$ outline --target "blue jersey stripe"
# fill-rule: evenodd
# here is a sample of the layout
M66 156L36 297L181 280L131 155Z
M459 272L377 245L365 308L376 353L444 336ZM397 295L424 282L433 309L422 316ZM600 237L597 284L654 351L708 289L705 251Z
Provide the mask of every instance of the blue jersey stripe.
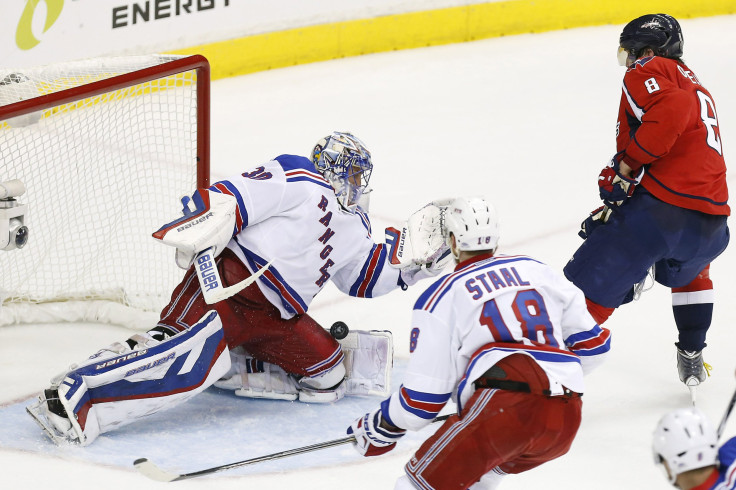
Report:
M305 302L287 282L283 278L273 265L267 270L276 278L277 284L273 283L265 274L257 278L265 285L279 296L285 309L294 314L300 313L297 308L298 305L304 313L308 309ZM257 270L264 266L268 261L238 243L239 247L245 256L252 270ZM279 288L278 285L288 292L293 299L294 303L285 296Z
M463 279L472 273L476 273L481 270L488 269L505 264L525 261L540 262L529 257L523 256L524 257L492 258L485 261L472 264L466 268L449 275L445 277L444 284L441 291L427 299L421 305L418 299L415 309L427 309L432 313L441 300L457 281ZM423 294L420 298L421 300L424 296Z
M313 163L305 156L284 154L278 156L273 160L277 161L281 166L285 173L292 170L304 170L316 173L316 169Z
M583 357L599 355L609 351L610 349L610 342L607 341L606 343L602 345L595 348L589 349L575 349L575 354Z
M321 186L328 189L332 190L333 189L331 185L323 181L320 181L313 178L307 176L301 175L302 176L287 177L286 181L289 182L307 181Z
M415 303L414 308L416 310L423 309L424 305L434 293L442 284L449 275L446 275L441 277L428 287L419 297Z
M576 333L569 336L564 340L566 345L572 345L593 339L601 335L602 329L599 325L595 325L595 327L590 330Z
M386 261L386 247L379 245L378 248L380 249L379 256L371 276L370 281L366 290L364 297L369 298L373 297L373 290L382 272L384 265Z
M407 404L403 397L399 396L399 401L403 409L409 413L423 419L428 420L434 419L442 407L440 407L435 411L428 411L420 409L415 408Z
M377 267L385 257L383 250L378 250L379 246L378 244L374 244L372 249L365 262L356 281L354 282L349 291L349 296L357 296L361 287L367 279L370 280L369 275L371 271L370 269L370 265L374 257L377 252L382 255L379 259L376 266ZM367 295L368 291L366 291L366 297L371 297ZM385 246L380 248L385 249Z
M423 392L409 389L402 385L402 389L405 390L412 400L423 402L438 403L445 404L452 394L449 393L442 394Z
M609 351L611 338L610 332L603 330L597 323L591 330L571 335L565 339L565 343L568 348L578 356L591 356L601 354Z
M246 206L245 206L243 198L236 186L229 181L221 181L219 183L225 186L232 194L236 198L240 212L242 220L242 230L248 226L248 215Z
M398 425L390 418L389 413L389 407L391 399L391 395L380 403L380 408L382 417L390 424L398 428Z
M361 209L357 208L355 212L361 219L361 220L369 235L373 232L372 231L370 221L366 213L364 213Z

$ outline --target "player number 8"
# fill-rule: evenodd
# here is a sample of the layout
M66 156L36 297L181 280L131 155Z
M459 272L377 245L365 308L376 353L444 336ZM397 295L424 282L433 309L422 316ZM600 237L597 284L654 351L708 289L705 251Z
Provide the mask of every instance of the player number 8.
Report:
M719 155L722 155L722 147L718 132L718 122L714 103L708 95L700 91L696 91L700 102L701 118L707 130L707 145L717 151Z

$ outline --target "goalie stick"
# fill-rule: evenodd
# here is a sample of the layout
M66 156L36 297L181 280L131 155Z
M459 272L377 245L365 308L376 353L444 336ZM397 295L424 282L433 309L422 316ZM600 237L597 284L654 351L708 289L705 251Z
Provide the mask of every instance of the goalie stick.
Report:
M146 458L140 458L134 461L134 467L143 475L155 481L166 482L178 481L207 475L239 467L282 458L350 443L354 443L356 439L354 435L350 436L292 449L233 463L217 466L202 470L189 473L178 474L163 470ZM443 415L432 420L432 423L443 421L450 417L450 415Z
M251 276L240 282L228 287L224 286L217 269L213 252L213 246L202 251L195 257L194 262L196 273L200 284L204 299L207 304L214 304L233 296L253 283L268 269L272 262L270 261Z

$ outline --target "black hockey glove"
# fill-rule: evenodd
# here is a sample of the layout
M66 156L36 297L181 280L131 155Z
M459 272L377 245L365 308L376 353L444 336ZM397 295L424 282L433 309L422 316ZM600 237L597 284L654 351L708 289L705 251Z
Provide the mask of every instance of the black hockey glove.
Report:
M600 172L598 180L599 192L601 198L608 206L619 206L633 194L635 188L640 182L644 173L644 169L642 166L636 176L632 178L623 175L620 170L620 161L617 154L611 160L607 166Z
M588 238L594 229L606 223L611 213L611 210L606 204L593 210L590 214L581 224L581 229L578 234L584 240Z

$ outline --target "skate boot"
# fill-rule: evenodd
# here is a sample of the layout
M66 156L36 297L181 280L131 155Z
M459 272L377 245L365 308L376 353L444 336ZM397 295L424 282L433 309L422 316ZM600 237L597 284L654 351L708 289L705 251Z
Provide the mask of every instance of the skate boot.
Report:
M677 367L680 380L687 386L690 391L693 404L695 404L695 391L697 386L706 380L710 374L711 366L703 361L702 351L688 351L677 348Z
M677 348L677 366L680 380L688 386L696 386L705 381L707 377L707 372L704 365L702 351L686 351Z
M58 389L52 388L44 390L44 394L38 397L37 402L25 408L27 411L53 442L60 446L64 443L70 443L79 444L79 438L76 433L66 411L59 398Z

